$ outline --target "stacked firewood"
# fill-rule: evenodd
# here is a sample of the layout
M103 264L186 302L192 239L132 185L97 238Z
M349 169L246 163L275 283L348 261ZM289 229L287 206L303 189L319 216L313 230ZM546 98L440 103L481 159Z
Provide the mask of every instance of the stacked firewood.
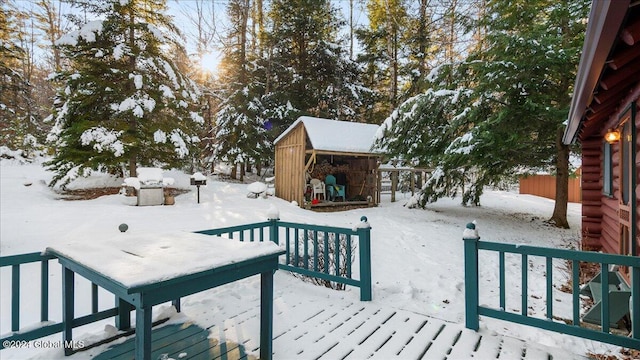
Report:
M316 178L324 181L325 177L330 174L345 173L349 172L349 164L336 165L332 165L326 160L312 167L311 178Z

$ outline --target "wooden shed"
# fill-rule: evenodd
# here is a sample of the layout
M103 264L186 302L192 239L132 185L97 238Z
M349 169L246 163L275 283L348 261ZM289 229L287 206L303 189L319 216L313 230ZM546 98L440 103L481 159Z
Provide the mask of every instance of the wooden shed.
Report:
M594 0L591 11L566 129L562 140L567 144L579 141L582 153L582 223L583 245L609 253L638 256L640 252L638 237L639 226L637 208L640 192L638 188L638 163L639 159L637 129L640 124L638 112L640 103L640 6L627 0L604 1Z
M275 196L290 201L295 201L302 206L306 204L316 207L341 207L354 205L369 206L377 204L377 170L382 154L371 151L379 125L374 125L303 116L297 120L275 140ZM345 185L346 196L343 201L329 201L327 196L320 196L311 204L311 197L309 193L310 179L317 178L323 182L329 173L336 178L338 184Z

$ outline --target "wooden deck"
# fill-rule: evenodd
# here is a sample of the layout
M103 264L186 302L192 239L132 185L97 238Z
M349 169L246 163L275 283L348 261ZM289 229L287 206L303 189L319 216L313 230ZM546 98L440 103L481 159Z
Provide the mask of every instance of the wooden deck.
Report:
M230 360L243 359L251 360L257 357L247 354L243 346L230 342L221 343L216 339L208 338L209 332L195 324L188 322L187 323L162 326L154 330L152 334L152 359L184 359L203 360L226 359ZM130 337L125 342L111 347L106 351L93 358L96 360L135 360L134 351L135 347L134 338Z
M276 277L276 293L274 307L274 359L470 359L585 359L583 356L505 336L478 333L464 328L463 324L452 323L407 311L385 307L373 302L360 302L354 292L342 292L328 304L325 289L315 289L309 284L309 292L300 294L298 286L288 286L294 278L280 282L282 272L277 272ZM255 359L259 352L259 296L241 295L233 306L214 300L219 297L238 296L235 290L224 290L202 298L186 299L183 308L184 315L192 319L197 325L191 323L162 325L155 329L153 335L153 359ZM85 358L92 355L97 359L133 359L133 343L131 338L122 343L102 345L97 348L74 354L69 360ZM203 308L202 304L211 304L212 311L198 313ZM190 310L190 304L198 305Z

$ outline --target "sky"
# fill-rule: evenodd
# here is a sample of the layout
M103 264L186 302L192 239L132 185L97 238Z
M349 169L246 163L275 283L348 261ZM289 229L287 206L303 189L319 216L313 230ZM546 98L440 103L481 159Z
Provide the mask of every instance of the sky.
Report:
M164 172L164 177L173 179L175 187L189 191L176 197L174 206L135 206L136 198L117 194L90 200L64 201L54 188L45 185L54 175L43 169L40 160L28 165L13 160L1 159L0 164L0 250L1 256L45 250L49 247L62 246L72 239L90 241L96 249L85 254L103 265L120 269L120 265L111 262L109 254L118 243L119 224L128 223L127 236L146 236L153 233L171 234L264 221L277 209L280 219L285 221L352 228L358 224L362 215L366 216L372 228L373 301L364 303L359 301L359 289L349 287L344 291L335 291L306 283L282 270L276 272L275 282L274 351L278 359L307 359L325 341L330 341L325 325L319 324L294 344L296 319L313 316L308 312L318 308L335 311L339 319L355 303L367 312L393 311L437 324L444 323L471 336L464 328L463 231L466 223L475 220L482 240L565 248L575 247L580 235L580 204L569 204L568 217L572 229L557 229L544 223L553 211L553 200L507 191L487 190L481 199L482 207L462 207L459 199L443 199L423 210L406 208L410 194L399 194L397 202L391 204L389 194L384 195L380 206L332 213L312 212L272 196L255 198L247 198L249 184L223 182L213 175L200 190L200 204L196 200L195 188L189 185L190 174L172 170ZM182 314L176 314L166 305L155 307L154 318L169 313L174 323L190 321L203 326L225 323L223 328L213 326L210 336L246 341L248 350L252 352L258 339L254 317L229 319L237 311L255 312L259 277L249 279L185 298ZM542 349L556 354L555 358L576 358L588 352L617 354L616 347L492 319L481 318L479 335L497 339L508 337L525 341L531 350ZM529 274L529 316L544 318L544 259L530 258L532 269ZM39 321L37 312L28 310L38 306L38 271L24 270L22 326L30 327ZM481 255L481 304L497 305L497 256ZM571 318L571 295L556 290L567 280L566 266L556 262L554 269L554 316ZM11 349L0 352L1 359L64 359L61 349ZM0 284L0 333L5 334L10 331L9 270L3 267ZM75 331L73 338L89 342L102 339L115 333L111 321L102 321ZM507 307L517 312L521 302L519 269L507 270ZM50 266L51 320L60 320L60 266ZM120 185L124 180L97 174L71 184L70 189ZM88 285L79 282L77 304L78 312L89 311ZM66 359L81 359L105 350L108 344ZM108 301L101 303L101 309L112 305L112 296L103 294ZM188 251L187 244L173 243L178 251ZM168 274L184 271L180 266L171 265ZM374 353L375 349L364 343L359 350ZM508 259L507 267L517 266L519 259ZM297 346L308 349L304 356L296 353ZM50 337L58 341L60 334Z
M206 2L207 7L204 13L209 15L210 19L204 20L214 24L216 35L209 52L202 57L201 66L207 70L215 73L217 66L221 59L221 39L226 33L229 26L226 14L227 10L228 0L212 0ZM197 2L189 0L168 0L169 14L174 16L176 24L181 27L184 34L187 38L187 49L190 54L196 54L195 45L197 37L196 27L194 23L194 16L196 13ZM365 0L353 0L353 22L360 25L367 24L367 20ZM349 0L331 0L333 4L339 8L345 21L349 22ZM346 32L344 36L349 36ZM355 44L357 50L357 44Z
M203 12L206 16L205 21L209 23L211 27L215 29L215 35L208 50L201 59L201 66L214 73L221 59L220 52L222 49L221 40L227 31L229 26L226 14L227 10L228 0L204 0L205 7ZM191 56L197 55L196 46L197 32L194 24L197 5L203 3L202 0L198 1L190 0L167 0L168 10L168 14L174 17L174 23L179 27L186 39L185 47ZM359 24L365 24L367 20L365 4L363 0L354 0L354 23ZM348 22L349 14L349 0L332 0L333 4L339 7L344 17ZM14 0L18 7L25 9L34 9L35 0ZM55 5L60 7L62 14L70 11L70 6L64 3L60 3L56 0ZM69 22L63 20L63 26Z

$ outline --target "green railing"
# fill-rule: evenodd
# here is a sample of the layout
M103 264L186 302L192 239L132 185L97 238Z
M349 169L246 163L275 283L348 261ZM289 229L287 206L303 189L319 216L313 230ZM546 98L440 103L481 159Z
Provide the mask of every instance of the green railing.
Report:
M640 257L528 246L480 241L478 236L465 232L464 238L465 278L465 301L466 327L478 331L480 315L548 330L634 349L640 349L640 300L640 288L638 279L640 279ZM601 305L601 321L600 330L585 327L581 325L580 310L580 293L579 276L580 262L599 263L603 274L608 274L609 265L629 266L632 281L631 292L632 304L631 314L632 330L629 336L617 335L610 332L610 309L608 276L602 276L601 289L602 296ZM571 262L572 304L572 319L568 323L554 321L553 300L553 259L563 259ZM478 254L480 250L496 252L499 259L499 309L480 305L479 292L479 259ZM544 319L531 317L527 313L529 296L528 291L529 257L545 258L546 290L546 314ZM505 281L506 275L505 254L518 254L521 259L520 269L521 277L521 313L506 311L506 291ZM473 223L466 227L473 230Z
M370 228L367 222L367 218L363 216L359 226L354 229L285 222L273 219L264 222L221 228L198 231L196 232L209 235L225 236L242 241L272 241L279 245L283 244L286 251L285 258L279 265L280 269L329 282L357 287L360 289L360 301L370 301L372 297L371 282L371 263ZM359 279L353 279L352 268L356 246L358 255L359 267Z
M224 236L242 241L273 241L278 244L285 241L286 259L278 266L282 269L312 277L343 284L359 287L361 301L371 301L370 229L364 216L356 229L352 229L283 222L276 220L230 227L198 231L202 234ZM0 350L17 343L37 339L63 331L63 320L53 321L49 314L49 266L51 261L57 259L52 255L44 255L40 253L24 254L0 257L0 267L11 267L11 332L1 338ZM21 324L21 314L32 313L35 309L21 309L21 269L28 266L30 270L40 262L40 324ZM122 316L121 311L131 311L131 307L116 297L115 307L100 311L98 305L98 285L91 283L91 313L71 320L73 328L112 317L116 317L116 326L122 330L128 328L130 324L120 323ZM353 279L351 265L353 260L352 247L358 244L360 272L360 280ZM172 304L180 311L180 299L175 299Z
M11 266L11 333L7 334L1 338L0 350L9 345L36 339L57 333L62 332L63 326L61 321L51 321L49 314L49 263L56 258L51 255L45 255L37 253L32 253L0 257L0 268ZM21 309L21 269L35 263L40 263L40 324L21 325L21 313L27 312L32 313L35 309ZM98 286L91 283L91 314L77 318L72 319L74 328L117 315L117 307L106 310L98 311ZM20 331L26 328L31 329L26 331Z

